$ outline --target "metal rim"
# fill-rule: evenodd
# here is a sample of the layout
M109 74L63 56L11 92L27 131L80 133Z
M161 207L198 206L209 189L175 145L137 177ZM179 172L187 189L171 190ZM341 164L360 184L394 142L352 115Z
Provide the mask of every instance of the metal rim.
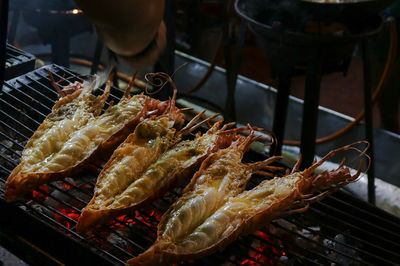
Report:
M354 34L347 36L343 37L341 36L313 35L295 32L288 30L282 31L276 34L280 37L281 42L283 40L282 37L286 37L301 38L307 41L316 41L320 43L329 42L342 41L345 39L349 41L352 41L363 37L367 37L372 36L380 32L384 25L382 18L380 25L373 30L365 33ZM235 10L239 16L246 20L250 23L265 30L271 30L271 27L252 18L247 15L244 10L240 9L239 5L241 0L235 0L234 6ZM320 1L318 0L310 0L313 1ZM363 0L366 1L371 1L369 0Z
M346 5L359 4L363 3L372 2L376 0L300 0L300 1L314 4L327 5Z

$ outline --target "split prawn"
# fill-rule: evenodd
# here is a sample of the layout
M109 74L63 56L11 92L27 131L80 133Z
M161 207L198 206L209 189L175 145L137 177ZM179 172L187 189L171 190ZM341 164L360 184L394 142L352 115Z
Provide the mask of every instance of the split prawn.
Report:
M103 224L118 215L124 213L126 208L122 206L111 208L108 206L113 203L114 198L125 190L128 186L139 178L142 173L164 153L171 147L181 141L182 137L218 115L215 115L206 119L199 123L195 124L203 115L204 111L195 116L184 128L178 131L174 128L180 128L183 123L183 115L179 109L172 109L166 114L153 119L147 119L138 124L135 130L114 152L111 158L105 165L98 178L95 188L93 197L89 204L84 208L77 224L77 232L92 230L97 225Z
M198 134L194 140L190 140L182 141L164 153L142 173L134 178L129 185L113 197L107 201L107 205L99 211L121 214L139 208L155 199L177 183L181 183L191 177L201 162L211 153L230 144L236 137L234 134L223 135L219 134L233 123L225 125L220 129L220 127L223 121L221 120L216 123L203 135ZM81 219L91 220L85 217L92 214L86 209L83 213ZM96 200L91 202L96 205Z
M291 173L283 177L276 177L270 180L265 180L253 189L241 192L238 190L226 200L220 201L213 199L222 197L209 197L206 191L213 188L212 182L205 186L206 189L198 190L201 200L197 200L197 204L192 204L191 199L196 187L202 184L202 179L207 170L210 171L218 165L218 160L202 167L195 180L189 185L184 194L163 216L158 228L158 237L155 244L139 256L128 261L127 265L147 265L162 264L203 257L225 247L243 234L249 234L256 231L279 215L305 211L311 203L318 201L349 183L354 181L359 177L363 165L361 161L356 173L352 175L349 169L344 166L344 160L336 170L322 172L321 174L312 174L315 169L334 155L344 150L355 150L363 153L354 146L361 142L358 142L333 151L304 171L298 172L299 161ZM249 164L249 168L258 167L258 163ZM218 181L218 170L214 175ZM322 191L315 195L316 191Z
M137 73L136 73L118 104L109 107L104 113L100 115L101 110L110 92L111 84L111 77L107 84L104 94L96 98L91 93L97 83L93 82L90 86L85 84L84 88L63 97L56 103L51 114L47 117L28 142L22 153L21 162L12 172L8 178L6 184L5 199L10 202L31 191L38 185L54 181L78 172L95 157L106 153L123 141L139 122L146 116L148 111L157 110L161 111L168 106L168 102L161 102L141 94L130 97L129 93ZM61 96L67 93L58 89Z

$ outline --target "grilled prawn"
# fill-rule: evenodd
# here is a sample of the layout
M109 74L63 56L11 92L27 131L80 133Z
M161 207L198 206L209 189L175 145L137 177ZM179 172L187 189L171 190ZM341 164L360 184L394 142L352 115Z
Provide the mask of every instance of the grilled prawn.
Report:
M166 213L162 218L158 230L158 238L155 244L142 254L128 261L127 265L153 265L199 258L223 248L243 234L249 234L257 230L281 214L305 211L311 203L321 199L349 183L355 181L361 173L362 163L360 163L357 173L351 175L350 170L341 164L338 169L315 175L311 174L315 169L335 154L343 150L356 149L353 144L333 151L305 171L297 172L298 162L290 174L264 181L251 190L245 191L239 194L236 190L231 197L221 201L222 193L210 197L210 191L215 190L214 179L219 180L220 170L227 171L226 167L216 170L221 163L219 158L208 166L202 166L202 170L196 174L197 178L188 188L184 194ZM206 178L208 172L213 172L213 178ZM236 177L241 180L243 172ZM258 165L250 164L250 168ZM324 191L317 194L313 194L318 191ZM194 193L197 189L199 193Z
M94 195L91 201L83 210L78 222L77 231L80 232L90 230L95 226L105 222L124 212L125 208L121 206L114 208L108 206L113 203L114 198L124 191L130 185L137 180L143 172L165 152L171 147L180 141L182 136L194 130L216 116L210 117L195 125L196 121L203 115L204 111L200 113L190 121L186 127L177 132L174 128L179 128L183 123L183 116L179 109L171 109L169 113L161 116L155 119L147 119L138 124L135 130L114 152L111 158L107 163L100 174L96 185Z
M97 87L99 79L95 78L92 82L75 83L61 90L53 81L60 97L53 107L51 112L30 138L24 148L20 164L14 169L7 180L5 196L6 201L10 201L14 200L18 197L31 189L30 182L32 168L53 154L59 152L65 142L70 138L71 134L85 126L87 122L97 116L101 111L110 92L110 83L108 83L102 96L95 97L92 93L93 89Z
M103 95L96 98L91 94L94 84L86 87L62 98L56 103L51 114L45 120L28 142L22 153L21 163L11 173L6 183L5 201L12 201L32 190L38 185L56 180L77 172L94 157L107 151L119 144L145 115L147 110L161 109L163 103L143 95L138 95L130 97L129 93L133 78L123 97L117 105L110 106L103 114L99 114L109 94L111 83L110 79Z
M129 184L120 191L107 200L107 205L101 204L101 209L99 205L101 198L98 199L94 198L91 203L90 209L85 209L82 215L82 223L86 219L89 223L94 210L99 209L100 212L117 213L117 214L138 208L151 201L163 193L176 182L178 182L193 174L200 162L206 158L210 153L230 143L234 137L231 135L223 135L218 134L224 131L228 125L226 125L219 130L223 120L218 122L202 136L198 135L194 140L188 140L180 142L175 146L164 153L144 171L140 175L133 177ZM94 193L98 195L100 188Z

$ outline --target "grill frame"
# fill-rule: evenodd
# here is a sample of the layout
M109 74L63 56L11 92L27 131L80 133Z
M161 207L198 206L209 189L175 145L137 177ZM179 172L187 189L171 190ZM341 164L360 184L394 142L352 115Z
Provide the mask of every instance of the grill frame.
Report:
M382 242L399 248L400 234L389 236L400 229L399 219L365 202L359 200L340 190L320 203L314 204L306 213L293 215L272 221L270 226L262 229L260 233L242 237L222 251L193 263L202 265L206 263L219 264L226 262L238 265L246 259L251 266L255 256L250 256L249 252L259 253L267 258L269 262L279 263L283 252L290 258L301 258L303 262L319 264L304 256L306 254L320 259L320 264L331 262L341 265L340 261L329 258L329 252L341 253L347 259L352 258L343 246L361 252L366 256L370 253L351 243L340 242L331 236L330 231L344 235L349 234L346 230L341 231L334 227L339 225L349 230L360 231L381 242L380 244L364 243L374 249L382 249ZM145 224L157 225L157 220L151 214L151 208L165 210L178 195L179 189L171 191L167 196L155 202L152 207L139 211L140 215L127 215L126 219L135 222L134 226L118 222L128 233L129 238L125 235L120 237L131 246L131 251L125 250L119 245L108 250L96 246L96 239L104 239L102 232L108 232L108 236L121 234L116 227L104 226L96 231L93 239L77 234L74 230L76 222L68 216L51 206L41 206L59 217L62 221L72 224L70 229L58 220L34 209L39 202L38 198L27 197L27 200L20 200L9 205L3 201L4 183L7 175L3 174L13 169L4 162L0 166L0 209L8 215L1 215L0 224L6 228L11 239L20 236L65 264L79 263L97 264L123 264L132 254L137 255L151 244L155 239L156 229ZM57 79L66 79L70 76L76 79L82 79L78 75L62 67L51 65L6 82L0 94L0 105L6 104L10 111L6 112L0 107L0 140L7 139L22 151L23 145L16 139L29 137L44 118L56 96L56 92L51 88L46 88L49 94L40 93L41 100L31 96L29 90L38 90L35 86L46 86L50 81L45 70L49 69ZM37 189L36 193L49 197L77 213L87 201L81 198L93 190L93 171L98 172L100 166L94 164L80 175L85 179L78 186L74 183L76 179L65 179L48 185L49 193L42 188ZM335 220L337 224L322 225L330 229L325 232L318 232L319 236L327 235L327 239L341 248L333 248L322 244L297 232L293 232L280 223L281 219L287 223L294 223L303 230L315 230L310 228L305 229L302 220L317 217L315 223L325 220ZM271 228L283 230L307 244L316 246L316 250L311 250L297 243L290 243L281 235L271 234ZM10 136L5 133L4 127L12 127L1 119L11 121L17 116L21 119L20 123L14 122L21 130ZM256 240L278 251L265 254L249 245ZM18 113L13 116L12 111L19 112L18 108L11 106L5 99L11 100L24 106L25 112L34 112L32 117ZM392 253L383 251L381 262L388 263L387 257L397 257L395 262L400 264L400 255L394 253L392 248ZM264 159L264 155L253 152L249 152L244 159L251 161ZM0 141L0 147L16 157L19 157L14 147L8 148ZM113 87L111 99L115 100L122 95L122 91ZM24 96L31 103L26 103L13 95L13 93ZM365 220L372 220L377 224L365 223L353 213ZM0 154L0 160L5 161L10 160L4 154ZM239 262L231 257L236 254L242 256ZM257 177L250 180L250 186L254 186L257 181ZM360 264L369 264L367 261L355 259ZM262 234L268 235L270 239L261 239ZM63 186L71 186L72 190L64 190ZM350 234L349 239L354 242L356 238ZM60 195L66 196L70 201L63 200ZM78 190L80 197L71 194ZM371 233L378 228L381 234ZM347 221L341 222L339 217L345 217ZM84 176L91 176L87 183ZM284 247L279 239L284 239ZM62 72L69 76L63 77ZM319 249L325 251L320 254Z
M6 48L6 65L4 75L4 80L9 80L34 70L36 58L35 56L31 54L21 50L7 43Z

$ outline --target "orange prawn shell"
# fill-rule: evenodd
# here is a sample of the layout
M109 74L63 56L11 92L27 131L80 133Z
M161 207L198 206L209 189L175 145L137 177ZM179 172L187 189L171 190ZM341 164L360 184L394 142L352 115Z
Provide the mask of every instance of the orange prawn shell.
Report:
M204 159L217 150L222 146L226 145L226 143L231 141L231 137L222 137L218 136L213 145L207 147L203 155L197 158L189 167L185 168L182 172L178 172L174 173L166 183L161 187L155 191L150 195L141 201L132 206L116 209L118 208L107 210L96 210L89 207L94 202L94 197L90 202L87 207L85 207L79 220L77 229L79 232L86 231L95 223L96 219L100 219L97 221L105 222L110 221L113 217L127 213L131 212L146 205L150 203L167 192L171 188L184 183L187 181L187 177L191 177L198 168L200 164L204 161ZM215 130L210 134L217 134L216 130L219 126L215 126ZM104 169L108 167L107 163ZM112 159L108 162L111 164Z
M6 201L10 202L15 200L19 197L33 190L36 186L58 180L70 175L76 174L88 165L92 161L98 158L106 156L119 144L120 144L135 127L146 114L149 108L153 108L158 107L160 101L144 96L146 100L140 113L126 124L119 130L102 143L88 156L71 167L58 172L38 173L29 173L19 174L21 168L23 164L23 161L14 169L8 178L5 185L6 189L4 196ZM79 96L81 90L80 90L64 97L57 102L53 108L54 111L61 105L69 102ZM37 134L34 134L28 142L30 143L37 138ZM38 129L45 127L46 123L42 123ZM52 112L46 118L54 115Z
M5 185L6 189L4 195L6 202L10 202L13 201L20 196L34 189L38 184L29 184L29 181L37 180L38 179L55 180L59 179L59 176L56 176L52 179L50 173L42 174L19 174L24 162L22 160L13 170L9 176L7 180ZM54 111L56 111L61 106L71 102L78 97L82 93L82 89L79 89L74 92L58 100L53 107L51 113L46 116L45 121L55 115ZM25 147L30 146L32 142L40 137L40 135L47 126L47 123L41 123L34 133L30 138L25 146ZM30 180L32 176L34 179ZM70 174L69 172L66 174ZM21 190L20 192L17 190ZM20 188L23 187L23 189Z
M156 198L164 194L174 184L177 179L184 179L179 175L185 176L191 174L186 172L175 174L167 185L160 190L144 200L132 206L127 207L123 208L103 209L100 210L92 208L92 206L96 200L94 196L86 207L82 211L82 213L79 218L77 226L77 232L92 231L95 227L113 220L116 216L125 214L146 205L151 202ZM114 153L104 166L102 171L99 175L97 183L101 181L106 175L102 175L103 171L111 167L115 160L117 156L123 155L127 155L128 151L120 152L117 154ZM174 113L178 129L183 124L184 120L183 116L178 108L174 107L172 111ZM158 106L158 108L164 108L164 106L160 106L160 102L158 100L150 99L148 100L153 102L151 104ZM136 136L132 134L128 136L125 141L129 142ZM191 167L196 168L196 165ZM189 171L194 171L190 169Z
M104 210L95 210L89 206L94 203L94 198L89 202L88 206L84 208L80 217L78 221L77 232L91 231L93 228L93 223L97 224L104 223L111 221L114 217L128 213L130 213L142 207L147 205L152 202L156 199L163 195L172 188L186 181L186 177L193 175L203 158L198 158L200 159L188 168L186 168L183 172L175 173L165 185L161 188L145 199L135 205L124 208L119 208ZM111 159L105 166L104 169L106 169L108 163L111 163Z
M347 184L356 180L360 176L362 165L361 163L356 174L351 175L350 170L340 165L336 170L326 171L318 175L309 176L318 164L316 162L313 166L298 174L302 176L295 184L295 189L281 200L270 205L266 208L263 208L253 214L249 213L244 213L240 216L236 216L236 218L231 224L236 224L228 230L223 232L223 238L210 246L191 253L185 253L167 252L174 249L175 244L161 239L163 225L169 214L168 211L163 217L159 225L159 231L158 238L154 245L143 253L127 262L127 265L146 265L163 264L185 260L201 258L222 249L242 235L250 234L258 230L275 218L285 213L301 212L307 209L308 204L322 199L333 192ZM346 149L355 144L352 144L340 149L334 150L321 160L322 163L339 151ZM289 209L298 206L297 202L306 207L291 211ZM326 191L312 198L313 193L321 189ZM302 199L310 198L305 204L302 203ZM335 183L334 187L330 186Z
M161 259L167 263L170 262L182 261L193 259L197 259L211 254L219 250L223 250L227 246L234 241L241 235L250 234L256 231L261 227L269 222L276 217L283 213L279 211L272 211L275 209L279 209L283 205L287 205L283 207L290 207L290 202L289 198L294 196L293 194L288 197L287 203L276 203L271 206L267 209L261 211L253 216L245 218L241 217L237 217L239 220L234 227L232 226L229 231L224 231L224 238L220 240L211 246L197 251L193 253L179 253L165 252L166 248L172 244L161 240L155 243L154 247L154 251L156 256L158 255Z

